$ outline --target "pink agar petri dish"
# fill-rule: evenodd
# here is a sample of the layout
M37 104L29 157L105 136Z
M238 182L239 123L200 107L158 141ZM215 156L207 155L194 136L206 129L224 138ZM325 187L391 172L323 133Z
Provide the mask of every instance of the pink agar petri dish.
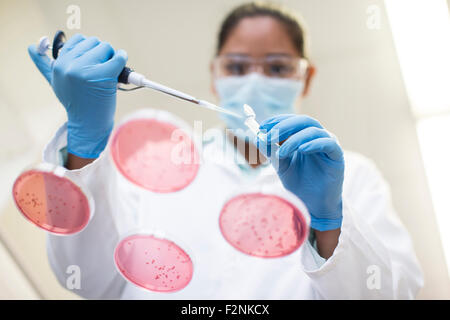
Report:
M305 240L307 233L307 223L303 215L294 205L278 196L259 193L250 193L237 196L232 198L224 205L219 218L220 229L224 237L234 248L248 255L266 258L272 258L286 256L298 249Z
M80 188L67 178L58 176L50 172L46 172L37 170L29 170L21 174L16 180L13 186L13 197L16 205L20 212L30 221L37 226L52 233L66 235L73 234L80 231L88 224L90 217L90 209L88 199Z
M152 235L136 234L127 237L120 241L115 250L114 257L116 265L122 275L129 281L138 286L151 291L162 292L174 292L182 289L188 285L192 278L193 274L193 263L189 255L181 248L172 241Z
M184 188L192 182L196 176L199 168L198 154L194 144L187 134L181 135L177 134L176 138L172 138L172 133L179 128L172 124L154 119L146 119L131 120L119 127L113 138L111 146L111 153L113 161L120 172L131 182L150 191L161 193L175 192Z

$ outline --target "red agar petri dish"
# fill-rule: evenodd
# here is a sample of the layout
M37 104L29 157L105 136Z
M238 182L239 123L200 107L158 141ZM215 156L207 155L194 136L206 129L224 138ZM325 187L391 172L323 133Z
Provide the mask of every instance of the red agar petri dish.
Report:
M194 180L199 168L198 154L193 142L187 134L176 134L176 138L172 138L172 133L179 128L172 124L154 119L146 119L131 120L119 127L113 138L111 146L111 153L113 161L120 172L131 182L150 191L161 193L175 192L184 188Z
M188 285L192 278L193 272L193 263L189 255L181 248L172 241L151 235L136 234L127 237L120 241L115 250L114 257L116 265L122 275L129 281L140 287L144 288L151 291L162 292L174 292L182 289Z
M259 193L250 193L237 196L232 198L224 205L219 218L220 229L225 239L236 249L248 255L266 258L272 258L286 256L298 249L305 240L307 233L307 224L303 215L294 205L278 196Z
M30 221L37 226L52 233L66 235L76 233L80 231L88 224L90 217L90 209L88 199L80 188L67 178L61 177L49 172L45 172L37 170L29 170L21 174L16 180L13 186L13 197L16 205L21 213Z

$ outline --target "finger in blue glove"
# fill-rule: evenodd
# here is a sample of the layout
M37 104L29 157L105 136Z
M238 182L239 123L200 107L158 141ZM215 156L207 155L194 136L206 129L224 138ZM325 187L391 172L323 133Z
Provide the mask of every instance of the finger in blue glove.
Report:
M279 115L268 119L261 123L260 130L268 130L265 142L258 141L258 147L263 150L267 145L282 144L273 155L269 154L282 183L287 189L295 194L304 202L311 214L311 228L322 231L335 229L340 227L342 222L342 191L344 172L344 161L343 152L336 139L328 133L316 119L303 115Z

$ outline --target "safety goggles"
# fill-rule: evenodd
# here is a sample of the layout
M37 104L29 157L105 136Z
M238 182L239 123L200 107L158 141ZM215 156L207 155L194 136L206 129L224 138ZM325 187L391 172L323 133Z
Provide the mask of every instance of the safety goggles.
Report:
M234 76L244 76L254 72L258 72L268 77L277 78L286 78L299 80L304 79L307 73L308 63L306 59L284 55L270 55L263 58L253 58L246 55L236 54L230 54L216 57L213 62L214 70L214 75L216 78Z

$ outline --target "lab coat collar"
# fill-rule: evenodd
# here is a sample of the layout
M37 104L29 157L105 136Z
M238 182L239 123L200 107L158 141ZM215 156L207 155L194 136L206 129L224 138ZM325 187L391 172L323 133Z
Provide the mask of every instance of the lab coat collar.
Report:
M251 167L242 155L227 138L223 130L221 135L214 134L216 135L209 134L208 129L204 135L208 139L203 139L203 156L205 161L211 161L213 162L234 175L247 178L263 178L274 177L277 175L275 170L271 164L267 162L256 168ZM217 128L211 129L217 132Z

